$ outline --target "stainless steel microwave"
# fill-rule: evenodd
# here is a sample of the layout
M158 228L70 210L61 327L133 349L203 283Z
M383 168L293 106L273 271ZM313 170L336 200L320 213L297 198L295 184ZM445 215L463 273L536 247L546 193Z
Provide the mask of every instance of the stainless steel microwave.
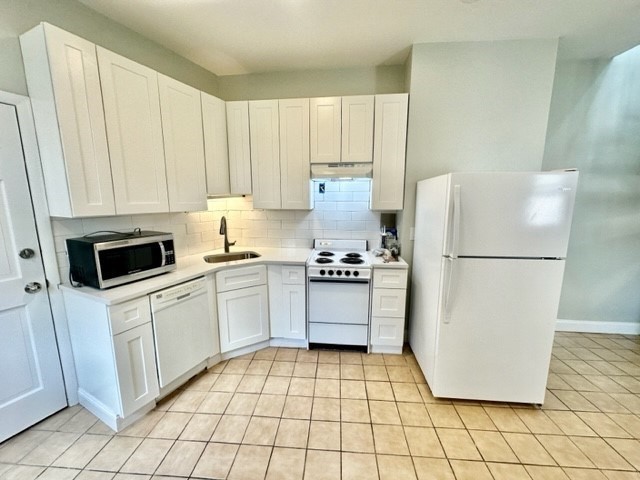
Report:
M131 233L103 232L66 240L70 266L70 281L72 285L78 283L100 289L108 288L132 282L164 273L176 269L173 235L169 233L150 231L141 231L137 229Z

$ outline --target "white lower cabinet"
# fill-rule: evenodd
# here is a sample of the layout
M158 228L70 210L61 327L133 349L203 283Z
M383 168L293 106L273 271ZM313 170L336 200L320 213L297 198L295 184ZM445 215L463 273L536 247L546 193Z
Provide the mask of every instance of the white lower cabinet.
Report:
M374 268L371 313L370 343L372 352L393 353L401 353L404 340L405 310L406 301L407 269Z
M269 300L269 312L271 331L271 337L300 340L304 340L306 336L306 303L305 266L291 266L269 265L268 270Z
M270 340L268 294L266 282L266 267L262 265L225 270L216 274L218 318L220 335L220 350L224 353L264 341ZM239 288L228 289L229 278L242 279L236 283Z

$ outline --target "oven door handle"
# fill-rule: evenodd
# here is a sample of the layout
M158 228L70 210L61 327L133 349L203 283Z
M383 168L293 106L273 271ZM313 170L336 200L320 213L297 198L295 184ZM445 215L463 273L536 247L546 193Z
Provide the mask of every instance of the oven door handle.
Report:
M321 278L309 278L308 280L309 282L328 283L356 283L365 284L369 283L369 279L346 280L342 279L334 278L329 278L325 279Z

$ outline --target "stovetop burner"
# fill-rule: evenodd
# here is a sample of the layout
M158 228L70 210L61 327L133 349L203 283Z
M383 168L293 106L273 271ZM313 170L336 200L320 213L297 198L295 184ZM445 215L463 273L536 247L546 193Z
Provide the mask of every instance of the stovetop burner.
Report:
M352 257L349 256L342 258L340 260L341 263L349 264L354 265L364 264L364 260L363 259L351 256ZM358 256L360 256L359 253Z
M317 255L321 257L330 257L336 255L332 252L328 251L322 251L317 254Z
M326 264L333 263L333 260L329 258L323 257L318 257L315 261L316 263L321 264Z
M355 252L350 252L345 254L345 256L349 258L360 258L363 256L359 253Z

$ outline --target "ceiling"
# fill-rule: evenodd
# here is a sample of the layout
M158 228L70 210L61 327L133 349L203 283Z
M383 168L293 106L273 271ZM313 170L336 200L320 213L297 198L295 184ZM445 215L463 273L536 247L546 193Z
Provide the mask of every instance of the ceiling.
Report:
M126 26L218 75L228 75L278 71L342 68L401 64L406 60L411 45L416 43L545 38L560 38L560 54L564 57L590 58L615 55L640 43L640 0L78 0L83 4Z

